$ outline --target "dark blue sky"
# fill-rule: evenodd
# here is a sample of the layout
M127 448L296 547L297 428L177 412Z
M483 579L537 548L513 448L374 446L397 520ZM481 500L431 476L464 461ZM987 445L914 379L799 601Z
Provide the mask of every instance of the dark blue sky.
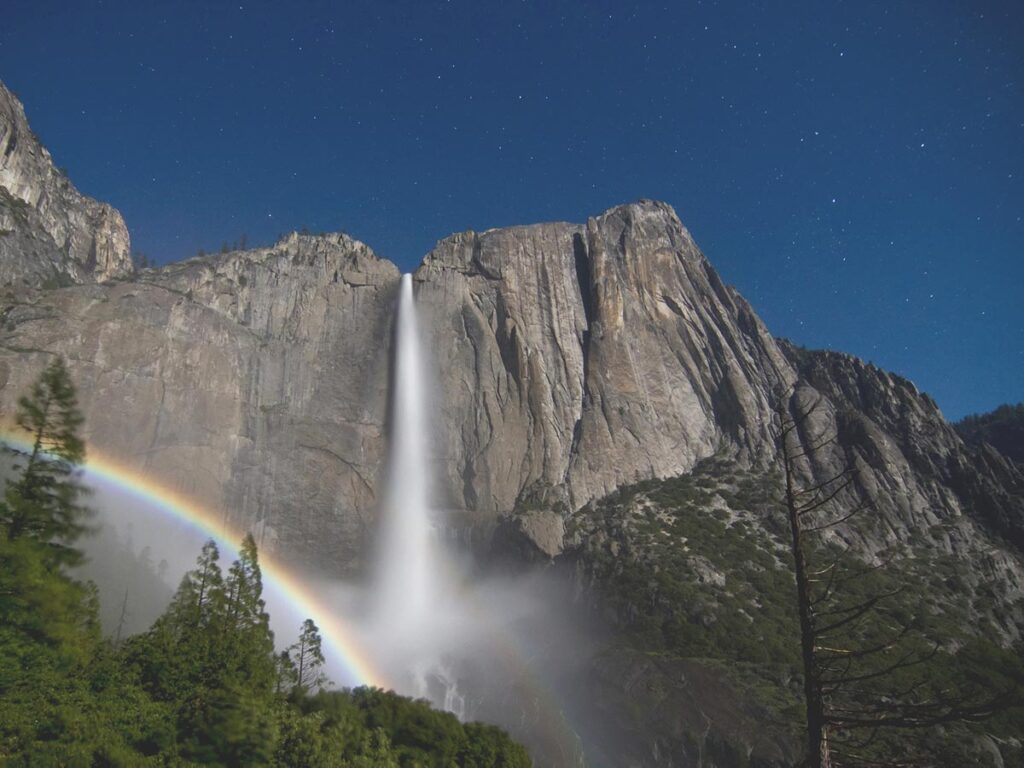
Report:
M438 239L453 231L550 220L580 221L618 203L648 196L670 202L726 280L744 292L774 332L809 346L847 350L912 379L952 417L1024 398L1024 2L964 2L604 3L592 2L234 3L58 2L7 0L0 16L0 76L23 101L33 127L79 188L121 209L137 249L160 261L179 259L247 234L251 243L266 243L290 229L345 230L409 270Z

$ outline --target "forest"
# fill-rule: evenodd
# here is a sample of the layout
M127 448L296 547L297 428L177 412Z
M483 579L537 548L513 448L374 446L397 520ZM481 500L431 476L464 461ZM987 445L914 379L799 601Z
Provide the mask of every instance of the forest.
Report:
M83 561L80 538L88 532L92 515L78 471L86 456L74 386L61 359L56 357L18 404L16 425L30 435L31 451L4 446L14 467L0 502L0 764L15 766L245 765L350 768L461 765L469 768L530 766L528 752L495 726L464 722L425 703L378 689L331 690L322 670L325 662L318 628L310 618L301 625L294 643L278 653L264 604L258 550L251 535L242 542L238 558L224 570L215 541L207 542L167 608L148 631L124 639L104 637L99 620L99 596L94 585L73 578L68 571Z

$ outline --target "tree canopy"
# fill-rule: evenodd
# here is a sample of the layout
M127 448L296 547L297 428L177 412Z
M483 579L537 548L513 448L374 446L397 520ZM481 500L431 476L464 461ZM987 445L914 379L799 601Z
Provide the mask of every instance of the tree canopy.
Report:
M282 686L281 667L262 594L262 577L255 538L247 534L225 574L216 542L208 540L165 611L148 631L116 644L100 635L96 589L69 576L68 567L82 561L82 552L75 546L89 518L77 472L85 456L74 389L63 362L56 358L20 402L16 417L30 450L7 449L16 459L0 505L0 764L14 766L62 765L81 766L193 765L352 768L461 765L522 767L531 765L527 752L494 726L461 723L452 715L432 710L428 704L374 689L327 691L321 639L314 621L306 619L295 642L284 652L294 676Z

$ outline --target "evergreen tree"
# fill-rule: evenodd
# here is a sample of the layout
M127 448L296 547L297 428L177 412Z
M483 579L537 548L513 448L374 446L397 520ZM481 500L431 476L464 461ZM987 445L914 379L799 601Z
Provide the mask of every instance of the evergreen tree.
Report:
M196 697L182 718L182 730L185 753L198 760L218 762L227 765L264 765L271 760L275 744L274 688L276 673L273 638L262 595L262 578L255 541L251 534L243 540L238 559L233 562L219 592L215 592L211 604L213 610L208 631L208 658L203 679L203 695Z
M0 528L9 543L27 537L45 545L52 566L73 565L81 562L82 554L72 545L86 529L87 509L79 501L86 491L78 480L78 468L85 458L85 445L78 433L84 419L78 408L75 389L62 359L58 356L42 373L26 396L19 399L15 417L16 424L27 434L32 449L23 452L5 445L6 452L14 456L15 474L7 481L3 501L0 505Z
M219 551L214 541L210 539L205 543L197 560L197 568L185 575L168 612L168 616L177 636L183 637L190 633L208 630L214 625L219 610L224 599L224 580L219 564Z
M25 432L32 449L23 452L5 445L3 449L14 457L12 476L6 482L4 497L0 504L0 625L4 630L4 645L10 664L4 665L0 679L0 694L5 680L18 679L32 667L27 658L20 664L13 661L23 653L34 655L40 649L32 643L45 642L49 652L56 649L63 658L83 659L89 652L96 618L89 613L91 602L89 590L66 575L61 567L81 562L82 555L72 544L83 531L87 510L78 502L84 491L77 479L78 466L85 458L84 444L77 432L83 421L77 406L75 390L61 358L56 358L40 375L27 395L20 398L15 416L16 424Z
M871 502L858 501L855 493L858 471L852 464L835 473L816 476L811 461L816 453L835 441L836 433L814 433L811 418L822 401L820 394L810 403L801 402L800 393L790 390L775 397L775 425L784 478L783 498L791 541L802 656L806 730L806 768L829 768L833 766L894 764L869 752L883 734L902 731L901 748L902 765L923 763L924 754L915 754L906 736L907 731L983 720L1020 703L1019 682L1010 680L1002 690L993 690L986 680L976 679L952 689L935 684L941 661L939 640L921 634L922 620L888 604L903 588L875 589L873 580L883 565L852 564L844 548L824 546L816 537L842 526L850 527Z
M26 434L31 447L27 452L5 447L14 457L14 468L0 505L0 763L41 765L92 764L99 749L106 749L109 756L123 752L133 713L124 713L124 696L113 694L99 631L96 588L73 580L64 568L83 559L73 543L85 528L86 509L78 502L83 493L76 476L78 464L84 459L84 445L77 432L83 421L76 404L74 387L61 360L57 358L41 375L18 404L15 421ZM26 761L15 763L13 756L24 756Z
M226 616L229 623L228 629L232 631L245 632L256 626L265 625L267 621L267 616L264 610L265 605L262 599L262 574L258 561L257 548L252 534L246 534L242 544L239 557L230 567L226 585Z
M275 655L276 684L275 689L276 694L283 694L292 690L296 683L295 679L296 673L295 666L288 650L284 650Z
M316 623L305 620L298 642L277 656L262 595L262 577L255 540L247 535L226 576L221 570L217 545L208 541L165 612L148 632L115 646L100 639L96 588L69 578L66 567L82 561L74 543L86 527L76 467L84 458L84 445L77 432L83 422L64 363L57 358L18 404L17 423L28 434L31 450L14 453L15 469L0 503L0 762L4 765L260 765L347 768L396 768L401 763L447 767L460 754L465 765L525 766L516 747L497 729L462 728L455 717L393 694L365 691L286 697L280 694L295 689L303 694L324 684L322 642Z
M322 640L317 626L312 619L307 618L303 623L298 641L288 649L288 653L294 673L294 685L305 692L322 687L326 682L326 677L323 673L323 668L325 661L322 651Z
M269 628L269 619L262 596L262 577L255 541L251 534L247 534L240 549L239 557L232 565L225 583L225 606L218 640L219 649L224 655L224 666L242 677L253 690L267 695L271 693L277 678L274 651L273 635Z
M212 676L210 661L222 626L220 619L224 604L224 580L219 564L219 551L214 541L209 539L204 545L196 562L196 568L185 574L167 610L154 624L150 631L129 641L126 650L127 657L137 665L141 680L149 692L159 700L181 704L195 694Z

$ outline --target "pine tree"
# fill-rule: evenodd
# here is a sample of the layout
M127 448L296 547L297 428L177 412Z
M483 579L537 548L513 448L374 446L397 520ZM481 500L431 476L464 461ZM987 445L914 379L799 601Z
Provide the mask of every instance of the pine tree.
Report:
M14 456L14 470L0 502L0 762L14 754L30 755L32 764L68 764L69 749L86 755L84 744L68 745L75 738L84 743L95 731L92 702L103 685L90 678L90 667L102 653L95 587L72 580L65 567L83 560L73 543L85 528L86 509L78 502L84 491L77 481L77 467L84 458L84 445L77 432L83 421L76 405L74 387L61 360L56 359L38 378L27 395L20 399L14 419L27 436L31 449L21 452L5 446L6 452Z
M273 708L276 673L273 639L262 595L262 578L254 539L247 535L225 578L220 568L218 546L211 540L205 544L194 569L186 574L166 613L144 637L129 642L129 655L138 668L147 691L156 698L173 704L177 713L177 730L182 754L196 762L211 762L224 765L259 765L269 761L275 737Z
M23 641L40 642L81 660L90 652L92 620L88 590L65 574L62 567L80 562L83 554L72 545L84 529L88 510L78 502L84 491L77 478L78 466L84 459L86 449L77 432L82 423L73 385L61 358L56 358L41 374L26 396L21 397L14 417L19 428L25 432L32 449L24 452L5 445L3 450L14 457L14 470L0 502L0 625L5 631L6 657L13 662L5 670L17 674L19 664L13 660Z
M215 542L211 539L204 544L196 561L196 567L184 575L167 609L154 625L149 634L155 636L160 636L163 641L174 646L190 646L190 650L200 653L204 661L208 655L210 636L214 634L213 628L224 602L224 579L219 564L219 551Z
M242 543L239 557L232 565L225 585L228 631L244 632L255 626L264 625L267 619L262 598L262 575L258 560L256 544L251 534L247 534Z
M273 635L269 628L269 619L262 596L262 575L255 541L251 534L247 534L240 549L239 557L232 565L225 583L225 608L222 620L220 649L225 655L225 666L238 671L256 691L269 694L277 678L274 653Z
M45 545L52 567L80 564L83 555L72 545L86 529L87 508L79 502L86 492L78 479L79 467L85 460L85 445L78 433L84 419L78 408L75 389L62 359L58 356L42 373L27 395L19 399L14 421L27 435L32 447L27 451L20 451L5 445L5 450L14 456L15 476L7 482L3 501L0 505L0 528L9 543L27 537Z
M295 686L304 692L308 692L321 687L328 681L323 672L325 661L322 651L322 640L317 626L312 619L307 618L303 623L298 641L288 649L288 653L294 673Z
M205 543L197 560L197 568L185 576L175 598L170 614L178 619L178 632L182 634L210 628L215 623L218 611L224 600L224 580L219 564L219 551L214 541L210 539Z
M262 594L262 576L255 539L247 534L241 545L238 557L231 566L220 590L213 598L209 627L206 631L208 654L202 677L202 694L194 697L181 722L186 754L200 761L212 760L230 765L256 765L268 762L273 752L274 734L274 687L277 676L273 638Z
M284 650L275 655L276 682L275 691L278 694L283 694L291 691L296 684L296 669L294 663L288 650Z
M821 540L820 535L852 524L872 503L857 500L858 471L852 463L837 472L815 477L811 458L836 440L835 433L814 433L811 417L822 402L821 395L808 404L790 390L775 397L775 425L784 479L783 498L791 540L803 667L807 768L834 768L840 765L896 764L878 760L865 750L873 746L880 734L983 720L1021 701L1016 682L994 691L980 679L956 691L934 686L931 676L941 649L937 640L920 635L918 618L903 616L888 603L903 591L902 587L874 589L870 580L884 565L853 564L842 547L830 549Z
M161 701L182 702L191 697L210 676L209 668L213 646L220 631L219 617L224 606L224 580L219 564L219 551L214 541L209 539L203 546L194 569L185 574L168 608L147 633L129 640L127 654L138 666L143 683L149 692Z

